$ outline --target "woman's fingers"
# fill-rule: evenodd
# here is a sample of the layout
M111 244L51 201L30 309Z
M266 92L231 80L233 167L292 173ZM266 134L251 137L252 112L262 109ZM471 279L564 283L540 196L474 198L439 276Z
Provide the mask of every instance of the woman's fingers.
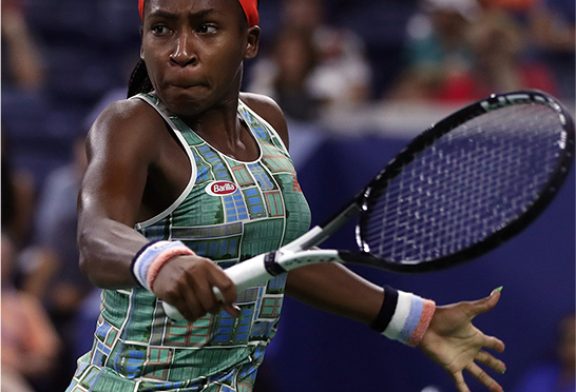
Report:
M453 376L458 392L470 392L470 391L464 379L463 375L461 371L459 371L455 373L454 372Z
M505 349L505 343L501 340L500 339L493 336L485 336L484 338L483 347L499 352L503 352Z
M502 387L489 375L479 366L473 362L466 367L467 371L475 377L479 381L487 387L490 391L495 392L503 392Z
M480 314L487 312L493 309L498 303L501 296L502 287L493 290L490 295L475 301L471 301L471 307L470 312L472 313L471 316L473 318Z
M489 353L484 351L481 351L476 355L475 360L491 368L495 371L502 374L506 372L506 366L503 361L496 358Z
M500 384L493 379L490 375L474 362L465 367L467 371L488 388L491 392L502 392L503 390ZM476 356L475 360L492 368L500 373L504 372L506 368L505 364L501 361L495 358L487 352L481 351ZM458 370L453 376L458 392L471 392L465 381L462 372Z

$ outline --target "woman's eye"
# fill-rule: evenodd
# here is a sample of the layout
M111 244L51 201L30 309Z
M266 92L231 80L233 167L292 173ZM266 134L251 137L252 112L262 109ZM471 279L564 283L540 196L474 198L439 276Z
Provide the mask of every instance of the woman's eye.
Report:
M203 34L213 34L217 32L217 28L214 24L206 23L204 24L203 24L198 27L198 31Z
M160 36L169 34L170 30L167 26L163 25L155 25L151 27L151 31L156 35Z

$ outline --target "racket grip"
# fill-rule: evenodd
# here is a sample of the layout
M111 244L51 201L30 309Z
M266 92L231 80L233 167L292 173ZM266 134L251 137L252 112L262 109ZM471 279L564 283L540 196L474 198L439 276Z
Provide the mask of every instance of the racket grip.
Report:
M162 302L162 306L165 314L169 318L173 320L182 320L186 319L184 317L176 307L166 302Z
M163 302L162 304L164 312L165 312L166 316L173 320L184 320L185 318L179 311L176 307L166 302ZM215 296L218 300L220 302L224 302L224 299L222 294L219 288L217 287L212 287L212 290Z
M261 254L224 270L236 287L238 293L250 287L262 285L276 275L269 273L266 267L266 257L270 254ZM184 318L177 308L165 302L162 303L165 314L170 318L174 320L182 320ZM218 287L214 286L212 289L215 296L220 302L224 302L223 296ZM274 254L275 252L270 253Z

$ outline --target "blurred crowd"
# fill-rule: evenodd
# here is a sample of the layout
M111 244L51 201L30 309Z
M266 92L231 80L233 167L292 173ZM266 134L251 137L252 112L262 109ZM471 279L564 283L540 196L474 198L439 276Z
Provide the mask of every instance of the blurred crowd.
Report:
M1 25L2 53L2 364L2 391L61 391L68 384L77 356L88 349L98 309L98 293L79 271L76 244L76 196L85 165L84 136L99 109L111 100L124 97L130 69L138 58L139 26L135 1L99 0L3 0ZM573 106L575 99L575 13L573 0L396 0L385 2L374 0L262 0L260 5L263 31L260 56L246 65L245 90L269 95L278 101L291 121L308 124L319 122L339 107L351 110L369 105L399 102L463 104L491 93L530 88L544 90ZM573 369L574 351L557 357L571 360ZM561 376L573 383L573 372ZM572 317L571 341L573 349L574 329Z
M399 16L391 10L391 22L383 18L382 23L390 22L396 26L387 29L400 40L391 59L383 49L383 58L377 59L380 47L372 36L385 29L370 30L353 22L346 23L346 16L341 16L343 23L333 24L328 16L330 9L323 0L291 0L281 2L281 10L272 39L263 48L261 58L252 66L248 75L247 89L273 96L293 119L305 121L317 121L329 107L352 107L380 101L427 101L459 104L482 98L489 94L530 88L543 90L569 102L574 101L574 57L575 39L573 2L558 0L424 0L414 3L411 10ZM395 8L394 2L381 5L375 2L363 12L367 23L373 23L369 18L369 13L379 13L375 8ZM387 60L396 66L381 67ZM378 73L392 73L385 79Z

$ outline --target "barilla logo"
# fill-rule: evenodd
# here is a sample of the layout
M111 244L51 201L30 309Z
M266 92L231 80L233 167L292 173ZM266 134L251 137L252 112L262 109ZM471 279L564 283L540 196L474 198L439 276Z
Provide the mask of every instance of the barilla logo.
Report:
M238 189L236 184L232 182L228 181L215 181L207 185L206 190L207 193L213 196L223 196L233 194Z

